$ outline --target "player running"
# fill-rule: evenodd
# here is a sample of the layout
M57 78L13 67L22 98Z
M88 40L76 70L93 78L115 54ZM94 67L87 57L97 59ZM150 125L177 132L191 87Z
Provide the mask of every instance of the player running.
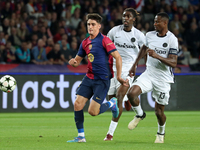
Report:
M76 127L78 131L78 136L72 140L66 142L86 142L83 124L84 120L83 108L88 100L93 96L92 100L89 106L88 111L90 115L95 116L103 113L110 108L112 111L114 118L117 118L119 114L119 110L117 104L117 99L113 98L109 101L103 104L102 103L106 96L109 89L110 84L110 80L113 76L113 72L112 68L113 56L116 60L117 76L118 81L122 84L128 86L128 79L126 82L123 78L122 80L121 76L122 60L120 55L117 50L113 42L107 37L99 32L101 25L102 17L97 14L88 14L86 20L87 18L87 24L88 32L90 36L82 41L78 53L75 58L72 58L69 62L69 64L76 68L87 54L88 60L88 70L86 76L84 77L80 86L77 90L77 97L74 104L74 111Z
M169 97L170 97L169 93L171 88L171 83L174 83L174 76L171 68L177 65L178 41L174 34L168 30L169 17L166 13L162 12L155 15L154 23L155 31L147 32L146 39L147 45L142 47L136 60L129 72L129 76L134 76L136 71L136 67L139 61L143 56L147 54L146 70L134 81L133 86L129 90L127 95L130 102L136 111L136 115L133 120L129 123L128 127L130 130L134 129L141 120L145 118L145 113L142 109L138 97L140 94L145 93L152 91L152 95L155 100L155 113L157 117L158 123L158 129L156 137L155 143L164 143L165 128L166 122L166 117L164 111L165 105L168 105Z
M116 64L115 59L113 65L114 74L114 78L111 79L111 83L110 88L108 94L109 100L113 97L117 97L119 110L119 116L116 118L113 117L110 124L109 129L106 136L104 140L106 141L113 140L113 135L118 124L118 121L122 113L123 109L122 103L124 98L127 103L125 106L129 104L126 94L134 78L129 76L128 76L130 68L131 68L133 63L134 63L139 51L139 46L142 47L145 42L145 38L144 34L133 26L135 21L138 14L138 13L135 9L131 8L128 8L124 10L122 18L123 24L123 25L116 26L112 28L109 32L107 36L113 41L119 53L122 58L122 73L121 77L124 79L128 78L129 80L129 85L128 87L123 85L118 81L117 80Z

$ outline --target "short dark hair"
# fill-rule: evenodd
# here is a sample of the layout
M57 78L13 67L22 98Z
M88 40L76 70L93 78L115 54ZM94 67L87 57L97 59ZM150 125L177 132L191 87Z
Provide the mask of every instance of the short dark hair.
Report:
M90 13L92 14L87 14L86 18L87 22L89 19L95 20L97 23L101 23L102 22L102 18L99 14L95 13Z
M127 11L131 12L134 18L138 16L139 14L135 9L131 8L127 8L123 11Z
M157 14L157 16L161 16L159 17L164 18L168 20L169 22L169 17L167 13L163 12L161 12Z

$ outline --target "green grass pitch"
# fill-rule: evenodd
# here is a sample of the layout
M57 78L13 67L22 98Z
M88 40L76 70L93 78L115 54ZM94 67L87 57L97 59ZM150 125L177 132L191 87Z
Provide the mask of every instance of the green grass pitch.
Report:
M172 150L200 150L200 111L166 111L165 113L167 117L166 129L165 144L154 144L155 137L157 130L157 121L153 111L146 112L147 116L144 120L140 122L138 126L133 131L128 130L127 125L133 118L134 113L132 111L128 112L124 111L122 115L117 128L115 132L113 141L102 141L106 135L111 119L111 112L109 111L101 115L94 117L90 116L87 112L84 112L85 117L85 121L84 125L87 143L68 143L65 141L73 139L73 137L77 136L77 131L75 127L73 112L62 112L40 113L0 113L0 150L163 150L167 149Z

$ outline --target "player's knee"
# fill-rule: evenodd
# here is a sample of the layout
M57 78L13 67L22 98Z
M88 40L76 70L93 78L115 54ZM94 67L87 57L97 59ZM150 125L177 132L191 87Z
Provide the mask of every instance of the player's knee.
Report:
M75 101L74 105L74 109L75 111L79 111L83 109L83 107L81 103L77 101Z
M133 90L132 90L128 92L127 95L128 99L134 101L136 100L138 96L137 97L137 93Z
M88 109L88 113L92 116L96 116L100 113L99 112L93 109Z

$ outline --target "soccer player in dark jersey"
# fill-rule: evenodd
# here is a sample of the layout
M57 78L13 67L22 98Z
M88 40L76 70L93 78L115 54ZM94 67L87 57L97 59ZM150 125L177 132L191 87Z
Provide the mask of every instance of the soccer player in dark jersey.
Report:
M90 35L89 37L83 40L79 48L79 50L75 58L70 59L69 64L74 67L77 67L85 56L87 55L88 59L88 70L86 75L83 79L82 82L77 90L77 97L75 101L74 106L75 121L78 132L78 136L72 140L66 142L86 142L83 125L84 120L83 109L87 101L93 96L93 98L89 106L88 111L90 115L95 116L103 113L110 108L112 112L114 118L117 118L119 114L119 109L117 103L117 99L113 98L109 101L103 104L102 103L106 96L109 89L110 84L110 80L113 76L113 72L112 68L113 64L113 56L116 60L117 76L118 81L123 85L128 86L128 81L121 78L122 63L122 59L115 46L113 42L106 36L100 33L101 23L102 19L100 15L94 13L86 15L87 23L87 28Z

